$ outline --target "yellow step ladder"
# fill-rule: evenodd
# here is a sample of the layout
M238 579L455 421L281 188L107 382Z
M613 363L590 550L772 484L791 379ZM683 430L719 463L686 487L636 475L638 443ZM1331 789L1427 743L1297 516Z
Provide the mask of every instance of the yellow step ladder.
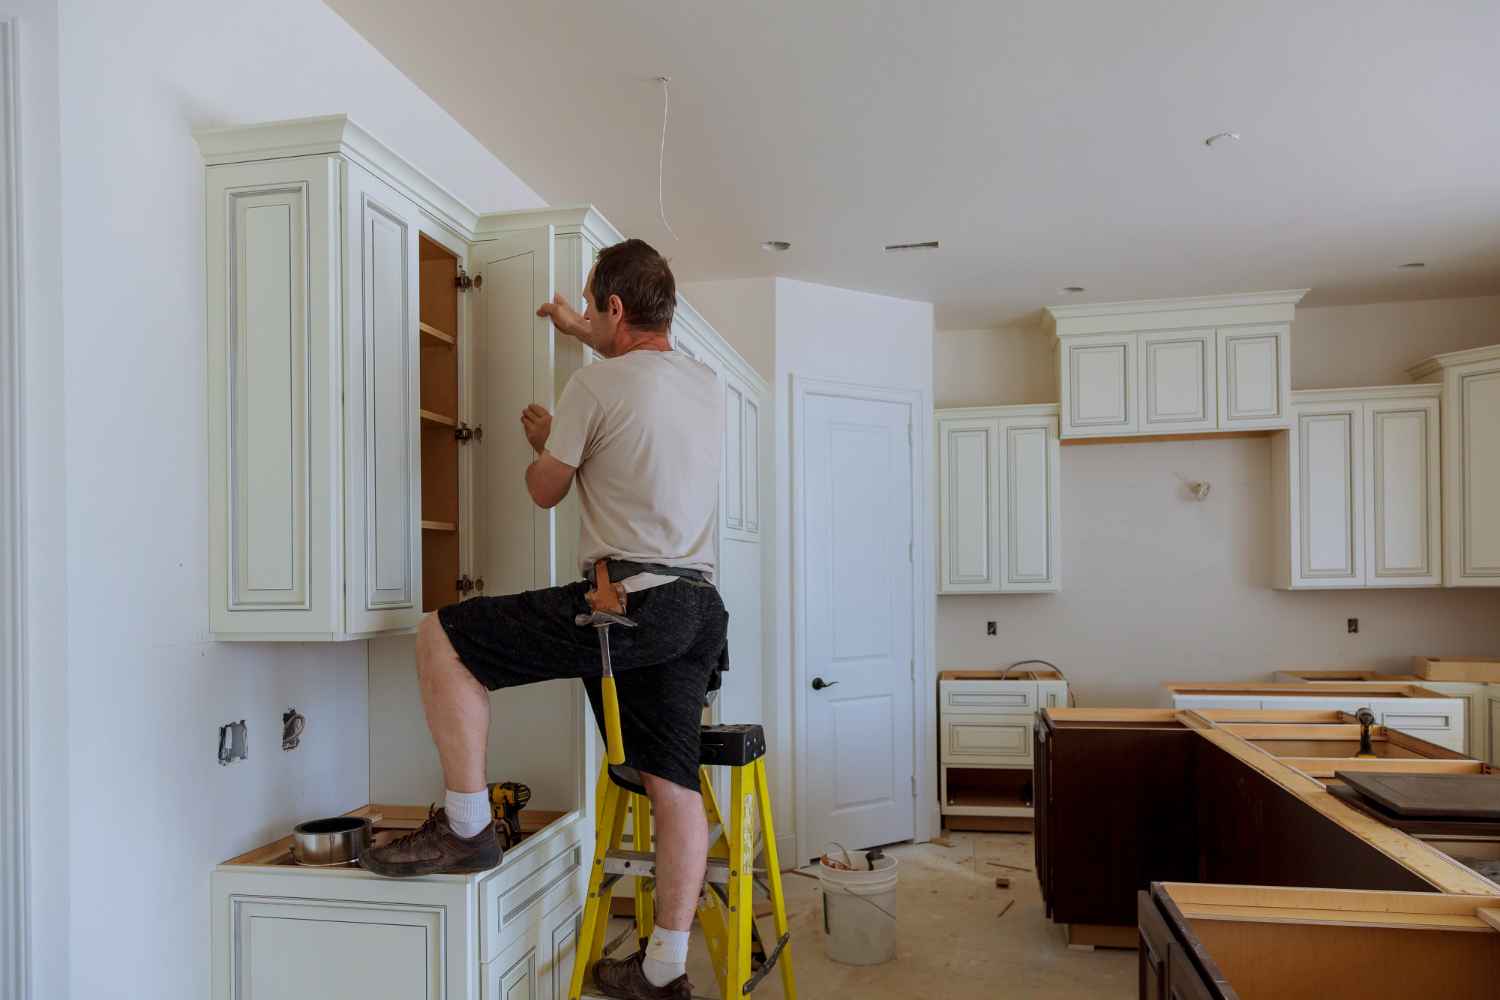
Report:
M764 732L760 725L703 726L699 776L710 832L708 867L697 914L714 966L722 999L747 996L778 965L786 1000L796 1000L787 921L766 772ZM634 937L643 948L654 925L653 891L655 871L650 803L647 797L622 788L610 779L608 762L601 769L596 795L596 845L568 1000L590 1000L599 994L583 992L594 964L633 935L626 933L609 942L606 934L615 886L624 878L634 878ZM771 900L776 939L768 951L754 919L754 898L757 887ZM727 822L714 794L709 767L730 767L729 812ZM754 868L757 821L763 837L766 868L762 873ZM627 813L630 820L631 850L624 847Z

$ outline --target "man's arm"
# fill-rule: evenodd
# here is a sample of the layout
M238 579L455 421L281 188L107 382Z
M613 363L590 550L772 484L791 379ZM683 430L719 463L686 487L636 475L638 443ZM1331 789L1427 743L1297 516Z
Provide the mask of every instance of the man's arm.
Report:
M570 490L576 471L575 467L565 464L544 450L527 469L525 478L529 494L535 503L543 509L553 508L565 498Z

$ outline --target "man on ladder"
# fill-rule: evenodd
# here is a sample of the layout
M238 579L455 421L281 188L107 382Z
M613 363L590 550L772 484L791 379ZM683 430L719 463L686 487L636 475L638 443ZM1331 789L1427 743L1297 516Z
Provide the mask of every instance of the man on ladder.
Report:
M533 404L521 416L523 431L538 456L525 473L530 496L542 508L554 508L577 482L581 508L580 570L591 579L547 590L463 601L427 617L418 630L417 665L426 717L445 771L446 801L416 833L363 855L366 869L393 877L479 871L498 865L502 855L492 825L485 770L490 690L561 678L582 678L602 730L606 722L599 638L576 621L592 611L620 608L637 627L609 629L621 737L626 759L609 770L616 784L649 796L657 837L655 925L645 950L625 960L601 960L594 969L596 984L611 997L686 1000L692 993L685 971L689 934L706 870L708 830L699 782L701 710L726 661L728 615L714 585L717 493L722 461L723 401L712 370L672 349L668 336L676 301L674 276L663 256L634 238L601 251L586 283L587 308L581 316L560 297L537 312L605 358L574 373L552 414Z

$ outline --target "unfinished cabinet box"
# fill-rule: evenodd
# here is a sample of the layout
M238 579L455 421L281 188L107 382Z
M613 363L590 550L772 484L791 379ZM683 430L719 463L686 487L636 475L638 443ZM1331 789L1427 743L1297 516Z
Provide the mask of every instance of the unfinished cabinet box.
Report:
M1442 580L1438 389L1430 385L1293 392L1294 427L1273 442L1271 461L1278 547L1283 554L1275 583L1283 589L1439 586Z
M1284 292L1050 307L1045 312L1058 339L1058 368L1062 439L1198 434L1281 428L1288 425L1290 384L1290 327L1295 306L1306 290Z
M1163 685L1174 708L1195 709L1334 710L1354 714L1366 706L1375 713L1378 723L1401 730L1448 749L1462 752L1466 746L1466 714L1464 701L1415 684L1360 682L1345 684L1289 684L1171 683Z
M938 410L940 594L1028 592L1052 592L1060 589L1060 514L1057 406L1045 405Z
M1165 968L1165 983L1157 975L1147 978L1143 946L1140 997L1202 998L1206 1000L1325 1000L1330 997L1357 997L1372 1000L1409 1000L1414 997L1493 998L1500 961L1500 895L1158 883L1140 895L1139 914L1140 939L1151 942L1150 955Z
M1500 586L1500 345L1436 356L1410 370L1413 379L1442 385L1442 431L1444 582L1447 586Z

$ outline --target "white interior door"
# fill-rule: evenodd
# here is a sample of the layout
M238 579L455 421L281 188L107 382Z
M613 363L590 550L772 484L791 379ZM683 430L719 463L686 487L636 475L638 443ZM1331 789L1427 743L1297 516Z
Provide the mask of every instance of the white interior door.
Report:
M915 837L915 795L913 702L915 587L911 406L904 402L810 393L801 408L798 437L801 538L794 568L799 587L798 670L802 725L797 748L800 800L797 828L801 857L814 856L831 840L856 849Z

